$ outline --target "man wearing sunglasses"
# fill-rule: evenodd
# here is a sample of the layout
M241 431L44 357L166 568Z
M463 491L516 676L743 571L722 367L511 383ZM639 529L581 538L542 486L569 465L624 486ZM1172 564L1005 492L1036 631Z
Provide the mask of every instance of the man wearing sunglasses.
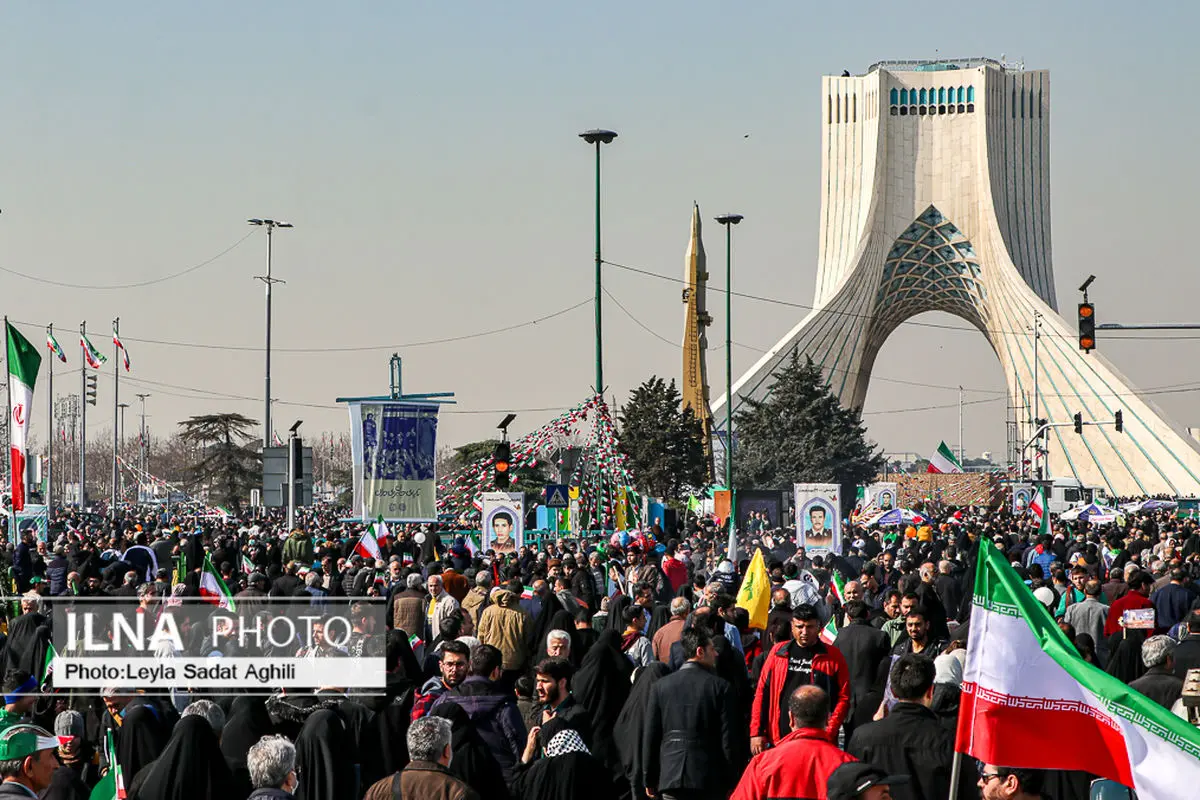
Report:
M979 786L982 800L1041 800L1043 781L1041 771L1029 769L1017 769L987 764L983 764L980 768Z

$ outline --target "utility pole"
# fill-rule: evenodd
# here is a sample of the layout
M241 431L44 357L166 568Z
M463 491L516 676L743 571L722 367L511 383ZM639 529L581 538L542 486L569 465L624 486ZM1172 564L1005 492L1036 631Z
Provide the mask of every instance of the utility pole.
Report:
M963 388L960 384L958 388L958 410L959 456L960 464L965 461L965 453L963 441Z
M1032 423L1035 427L1039 425L1039 382L1040 378L1039 371L1039 353L1040 331L1042 316L1040 312L1035 312L1034 316L1033 381L1033 418ZM1038 471L1037 461L1040 455L1041 449L1039 445L1034 451L1031 474L1037 475L1040 480L1041 476ZM1045 431L1039 431L1039 436Z
M54 364L56 353L53 347L51 347L52 352L48 361L48 379L47 394L48 402L47 406L48 414L47 437L46 482L45 502L49 513L53 517L53 445L55 433L55 426L53 382ZM54 341L53 332L53 323L47 327L48 335L48 346Z
M117 516L118 491L119 473L118 461L120 425L119 382L121 356L119 341L119 317L113 320L113 342L114 358L113 362L114 376L113 439L111 500L110 515L115 522Z
M78 495L79 509L82 513L86 508L86 409L88 404L87 391L87 358L81 358L80 432L79 443L79 461L78 478L79 484ZM80 326L81 342L81 351L85 348L86 322L82 322Z
M139 448L138 500L141 501L141 487L146 475L148 471L148 444L146 436L146 428L145 399L151 396L149 393L138 393L136 395L140 402L140 416L141 418Z
M272 446L271 399L271 344L272 322L272 284L286 282L272 277L272 236L275 228L293 228L293 224L274 220L253 218L246 221L251 225L265 227L267 232L267 272L265 276L256 276L256 279L263 281L265 285L266 308L265 317L266 322L265 345L265 401L263 448Z

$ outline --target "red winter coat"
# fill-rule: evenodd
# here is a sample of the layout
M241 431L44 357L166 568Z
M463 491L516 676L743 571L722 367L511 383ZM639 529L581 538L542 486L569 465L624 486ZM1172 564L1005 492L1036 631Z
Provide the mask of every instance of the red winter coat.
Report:
M779 730L781 715L787 713L787 698L782 697L787 680L789 640L775 646L765 660L756 691L752 710L750 732L752 737L765 737L773 744L778 744L782 738ZM824 689L829 696L832 711L826 731L831 742L836 742L839 729L849 713L851 695L848 666L843 655L836 647L818 642L813 660L811 683Z
M676 592L688 581L688 570L687 565L672 556L665 556L661 562L661 567L671 585L672 594Z
M794 798L808 798L812 800L827 800L827 781L831 773L840 765L857 759L828 742L824 731L812 727L794 731L783 738L779 745L754 757L744 772L730 800L788 800Z

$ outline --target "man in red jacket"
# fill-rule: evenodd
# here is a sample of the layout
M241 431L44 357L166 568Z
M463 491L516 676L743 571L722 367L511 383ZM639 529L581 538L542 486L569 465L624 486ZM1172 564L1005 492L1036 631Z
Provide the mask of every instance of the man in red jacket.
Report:
M855 758L828 741L826 731L830 714L830 696L818 686L806 685L795 690L788 699L788 710L792 731L779 742L778 746L755 756L748 765L730 800L768 800L772 798L825 798L828 778L842 764L855 761Z
M1149 596L1153 582L1152 578L1144 572L1138 572L1129 577L1127 581L1129 589L1128 593L1111 603L1104 630L1105 637L1110 636L1123 628L1120 621L1125 610L1151 608L1153 605L1149 599Z
M821 621L816 609L810 604L799 604L793 611L791 640L774 646L765 660L756 691L751 716L751 751L756 755L762 752L768 744L777 745L792 731L790 716L786 711L789 700L797 688L814 684L827 694L832 711L824 730L829 741L836 743L840 727L848 715L850 703L849 669L843 655L835 646L823 644L820 639Z

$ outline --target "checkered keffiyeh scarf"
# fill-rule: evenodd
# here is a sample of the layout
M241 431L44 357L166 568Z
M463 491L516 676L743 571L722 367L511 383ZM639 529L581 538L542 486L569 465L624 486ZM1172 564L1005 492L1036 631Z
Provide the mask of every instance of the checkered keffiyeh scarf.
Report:
M572 729L567 729L559 732L547 743L544 749L546 757L551 758L573 752L591 754L578 732Z

